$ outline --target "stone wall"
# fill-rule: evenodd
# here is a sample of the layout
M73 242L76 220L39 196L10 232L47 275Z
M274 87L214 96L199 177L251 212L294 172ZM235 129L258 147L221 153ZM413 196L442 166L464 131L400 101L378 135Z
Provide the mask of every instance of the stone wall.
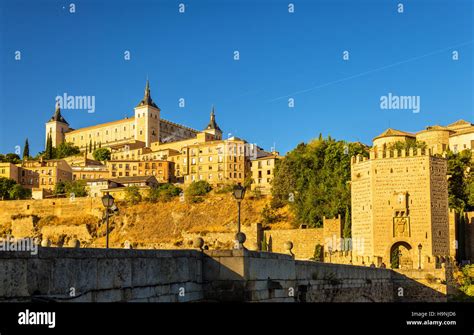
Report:
M72 199L68 198L59 198L57 199L29 200L0 201L0 225L7 225L12 223L12 215L22 214L20 215L35 215L40 217L44 217L52 215L65 218L77 216L78 212L84 215L91 215L101 217L103 213L104 209L100 198L76 198Z
M323 228L307 228L305 229L296 229L274 230L266 230L265 235L270 251L278 253L289 253L285 248L285 242L290 241L293 243L293 247L292 251L297 259L311 259L314 255L316 244L324 245L324 235Z
M338 264L331 264L308 261L295 261L292 256L265 252L258 252L238 250L223 250L205 254L210 257L204 258L203 268L205 300L232 301L272 302L404 302L427 301L446 301L446 286L441 282L446 278L441 270L437 272L431 271L430 276L424 271L409 274L418 277L418 281L410 278L401 272L396 272L389 269L384 269ZM420 284L421 279L426 280L426 284Z
M438 290L409 278L403 273L385 269L307 261L296 261L290 255L242 250L218 250L201 252L194 250L145 250L46 248L39 248L37 255L32 255L26 252L0 252L0 301L18 302L27 301L102 302L175 302L204 301L300 302L335 302L446 301L441 273L433 273L433 277L425 278L439 285ZM410 276L422 276L421 271Z
M138 250L50 248L39 248L38 255L33 256L26 252L0 252L0 301L46 301L97 302L172 302L201 300L203 296L201 285L201 253L193 250Z
M264 230L263 232L259 232L259 224L248 226L243 226L242 230L246 235L247 239L245 243L246 247L251 250L257 250L259 249L257 244L258 240L257 236L265 236L266 242L268 247L268 251L287 254L288 252L285 247L285 243L290 240L293 244L292 251L296 259L304 259L308 260L314 256L315 248L317 244L324 245L324 233L323 228L287 229ZM197 237L202 237L210 249L222 249L234 245L235 236L235 232L214 232L188 233L182 232L183 238L186 245Z

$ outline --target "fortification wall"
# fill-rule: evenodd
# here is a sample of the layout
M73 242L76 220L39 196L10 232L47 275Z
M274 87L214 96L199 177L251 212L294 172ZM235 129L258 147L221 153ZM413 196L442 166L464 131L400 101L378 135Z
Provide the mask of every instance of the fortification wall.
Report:
M269 251L286 254L289 252L285 247L285 243L289 241L293 243L293 247L292 251L297 259L309 259L314 257L316 244L324 245L324 228L307 228L305 229L296 229L274 230L265 230L265 236L269 247Z
M52 215L56 216L60 216L64 218L77 216L78 214L85 215L91 215L101 217L104 209L100 198L79 198L77 197L73 199L67 198L32 200L0 201L0 225L4 225L11 224L12 220L12 216L20 214L23 215L35 215L40 217L44 217Z

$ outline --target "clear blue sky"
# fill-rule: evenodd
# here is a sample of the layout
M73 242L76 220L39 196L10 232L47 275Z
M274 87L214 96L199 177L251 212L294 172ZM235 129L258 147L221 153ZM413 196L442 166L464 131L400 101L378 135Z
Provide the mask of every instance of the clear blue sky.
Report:
M28 137L32 155L44 148L44 124L54 112L54 99L59 94L96 96L96 112L90 115L84 110L66 110L63 114L73 128L77 128L114 120L133 115L133 108L142 97L146 78L149 77L153 98L161 109L163 118L199 129L207 126L211 104L216 105L216 119L225 134L232 133L268 149L275 143L278 150L283 153L321 133L340 139L370 143L371 139L388 127L411 131L422 130L426 125L450 123L462 118L474 122L473 95L473 0L392 0L232 1L187 0L177 1L106 1L0 0L0 152L11 152ZM380 97L389 93L421 97L421 110L418 115L406 110L380 110ZM186 108L178 108L178 98L186 98ZM68 13L70 1L76 4L76 14ZM179 2L186 3L186 13L178 13ZM288 2L295 3L295 14L288 13ZM452 61L452 50L459 50L459 61ZM131 51L131 61L124 61L124 50ZM288 97L295 98L295 108L288 108ZM397 13L398 2L404 3L404 14ZM343 61L342 52L350 51L350 61ZM14 59L16 50L21 51L21 62ZM235 49L240 52L240 61L233 60Z

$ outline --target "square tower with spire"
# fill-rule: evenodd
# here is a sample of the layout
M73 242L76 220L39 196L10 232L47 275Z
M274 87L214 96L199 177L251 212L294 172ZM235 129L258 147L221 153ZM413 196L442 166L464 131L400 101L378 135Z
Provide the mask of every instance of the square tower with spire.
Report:
M160 109L153 101L151 97L150 90L149 81L147 80L143 99L139 103L134 109L135 115L134 127L135 131L134 138L138 141L144 142L146 147L150 147L151 143L159 141L160 135Z
M51 136L52 142L52 147L56 147L65 141L65 135L70 129L69 124L66 120L61 114L60 104L57 101L55 112L53 116L49 120L46 125L45 147L49 136Z

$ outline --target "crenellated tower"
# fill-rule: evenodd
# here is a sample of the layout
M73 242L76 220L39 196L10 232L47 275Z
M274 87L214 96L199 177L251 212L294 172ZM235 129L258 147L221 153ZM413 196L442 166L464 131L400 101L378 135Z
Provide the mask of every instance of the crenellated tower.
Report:
M369 158L359 156L351 158L352 238L365 242L362 247L354 251L354 264L371 264L372 262L378 266L382 263L404 269L432 268L438 266L449 257L450 238L448 220L448 203L447 162L445 158L432 155L430 150L414 149L407 150L371 150Z

